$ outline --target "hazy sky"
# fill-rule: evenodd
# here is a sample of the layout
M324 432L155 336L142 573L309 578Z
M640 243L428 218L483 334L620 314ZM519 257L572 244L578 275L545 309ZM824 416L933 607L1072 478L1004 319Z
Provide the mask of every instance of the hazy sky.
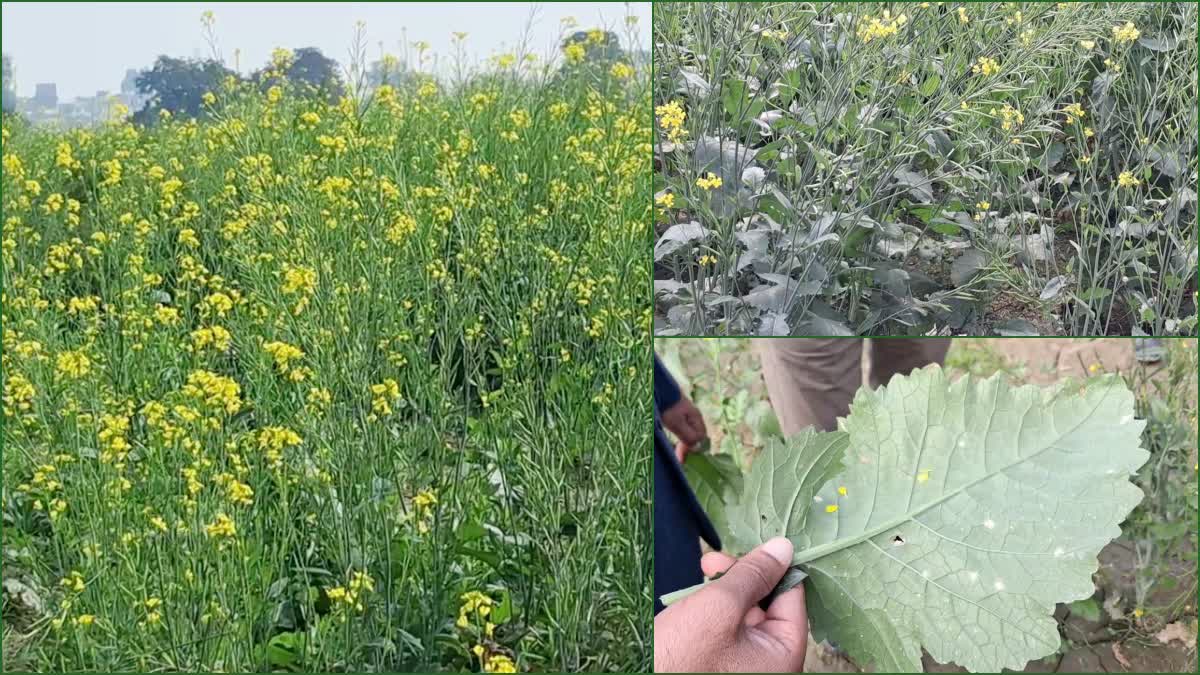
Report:
M347 62L357 21L364 21L368 60L379 58L381 41L384 50L401 56L402 42L426 41L443 60L452 54L451 31L466 32L465 52L472 63L515 47L522 36L528 33L530 50L544 57L552 53L561 34L560 19L573 16L582 28L605 26L624 34L626 13L637 16L636 37L639 48L650 48L650 3L571 2L567 3L390 3L293 2L287 3L79 3L3 2L0 47L13 59L18 96L32 96L36 82L55 82L60 100L94 95L97 90L117 91L127 68L147 68L161 54L178 57L206 56L211 52L202 32L201 15L206 9L215 12L215 31L227 66L233 67L233 50L239 49L240 72L245 73L265 65L273 48L314 46L343 65Z

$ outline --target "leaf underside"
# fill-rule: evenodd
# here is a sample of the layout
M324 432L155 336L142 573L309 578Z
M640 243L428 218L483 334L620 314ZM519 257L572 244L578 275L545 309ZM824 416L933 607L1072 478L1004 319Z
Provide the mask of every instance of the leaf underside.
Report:
M887 387L860 390L839 432L807 432L767 447L746 476L742 500L727 507L732 550L743 552L774 536L788 536L796 546L795 563L808 574L807 599L814 637L835 643L861 664L882 672L920 672L922 646L935 659L981 673L1015 669L1058 649L1060 640L1053 614L1055 604L1091 596L1099 549L1120 534L1119 525L1144 495L1128 479L1149 457L1139 444L1145 422L1134 419L1133 395L1116 375L1054 388L1011 386L999 376L984 380L966 377L951 382L940 368L933 366L891 380Z

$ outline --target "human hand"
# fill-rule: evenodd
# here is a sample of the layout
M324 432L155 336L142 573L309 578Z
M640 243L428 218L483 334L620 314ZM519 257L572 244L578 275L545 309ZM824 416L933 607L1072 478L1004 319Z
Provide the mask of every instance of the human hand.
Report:
M687 454L707 437L707 433L702 414L688 397L682 396L676 404L660 414L663 425L677 437L678 441L675 449L677 458L682 464Z
M706 576L724 575L659 613L655 619L655 672L802 672L807 643L808 623L802 584L780 594L765 611L757 605L776 585L791 565L793 548L789 540L781 537L770 540L736 561L731 556L716 552L705 555L701 564Z

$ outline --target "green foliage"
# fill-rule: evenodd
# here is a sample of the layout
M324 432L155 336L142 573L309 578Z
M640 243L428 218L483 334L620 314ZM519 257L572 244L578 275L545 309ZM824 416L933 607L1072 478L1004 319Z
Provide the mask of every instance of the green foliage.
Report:
M1177 584L1176 569L1194 569L1197 559L1197 534L1200 523L1197 512L1198 489L1196 459L1197 437L1197 343L1193 340L1169 340L1161 357L1155 364L1141 364L1125 377L1130 386L1138 392L1137 413L1147 424L1143 440L1152 457L1134 479L1147 495L1123 527L1126 536L1135 543L1136 559L1134 605L1163 622L1174 620L1195 597L1194 578L1192 590L1173 594L1175 605L1162 606L1149 600L1156 589Z
M237 74L215 59L180 59L161 55L151 68L142 72L136 80L138 93L152 97L148 104L134 114L133 118L138 124L151 125L158 122L161 110L186 118L196 118L202 115L205 107L204 94L221 90L227 78L239 79Z
M1199 49L1194 39L1198 12L1192 3L977 3L892 6L888 17L876 3L721 3L656 3L655 10L656 79L653 98L659 107L659 236L686 224L698 235L656 258L658 334L918 334L935 329L975 335L999 333L1015 309L1039 318L1030 330L1072 334L1193 334L1196 327L1196 72ZM717 188L696 183L711 173L722 181Z
M285 68L279 74L274 64L268 64L253 74L250 79L257 82L263 91L284 81L297 85L301 91L306 90L331 101L336 101L344 92L342 77L337 62L323 55L319 49L314 47L304 47L293 50Z
M742 473L733 457L727 454L691 453L686 457L683 467L685 475L700 505L714 522L726 522L725 505L734 502L742 490Z
M161 98L149 109L181 111L148 127L117 120L95 129L58 132L4 119L3 510L5 660L40 671L473 671L512 660L522 671L644 671L650 668L651 456L644 451L651 401L646 355L650 339L646 267L651 108L645 78L627 77L605 95L583 79L548 84L549 75L490 71L453 89L426 77L419 87L378 89L369 101L306 96L282 74L278 91L230 79L218 63L162 59L138 84Z

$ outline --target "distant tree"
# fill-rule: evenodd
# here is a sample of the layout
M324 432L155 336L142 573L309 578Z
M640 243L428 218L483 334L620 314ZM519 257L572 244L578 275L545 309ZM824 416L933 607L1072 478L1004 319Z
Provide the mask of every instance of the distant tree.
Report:
M573 46L581 47L583 56L582 63L606 62L610 64L615 61L624 59L625 53L621 47L619 38L615 32L596 29L589 31L578 31L563 39L561 47L563 51L567 56L567 65L575 65L581 61L577 57L572 57Z
M236 73L215 60L178 59L160 55L151 69L143 71L136 77L137 92L149 97L149 102L140 110L134 114L134 121L140 124L152 125L157 121L161 110L168 110L174 115L192 118L200 117L203 112L203 97L206 92L216 92L227 77L237 77Z
M5 53L2 57L2 74L3 80L2 87L2 109L3 113L11 113L16 111L16 95L13 69L11 57Z
M374 89L385 84L401 89L411 86L415 86L423 79L418 73L408 68L406 64L391 56L386 56L385 58L371 62L366 71L365 77L367 89Z
M629 57L621 46L618 35L610 31L596 29L588 31L578 31L564 38L561 44L563 63L553 79L557 85L565 81L583 78L592 81L598 81L605 86L613 80L615 66L618 73L628 68L628 73L632 74L632 68Z
M287 80L296 85L303 91L307 88L332 102L342 95L344 88L342 79L337 62L325 56L317 47L304 47L293 51L291 60L284 73ZM252 76L263 90L278 83L271 73L277 68L273 63L269 63Z

